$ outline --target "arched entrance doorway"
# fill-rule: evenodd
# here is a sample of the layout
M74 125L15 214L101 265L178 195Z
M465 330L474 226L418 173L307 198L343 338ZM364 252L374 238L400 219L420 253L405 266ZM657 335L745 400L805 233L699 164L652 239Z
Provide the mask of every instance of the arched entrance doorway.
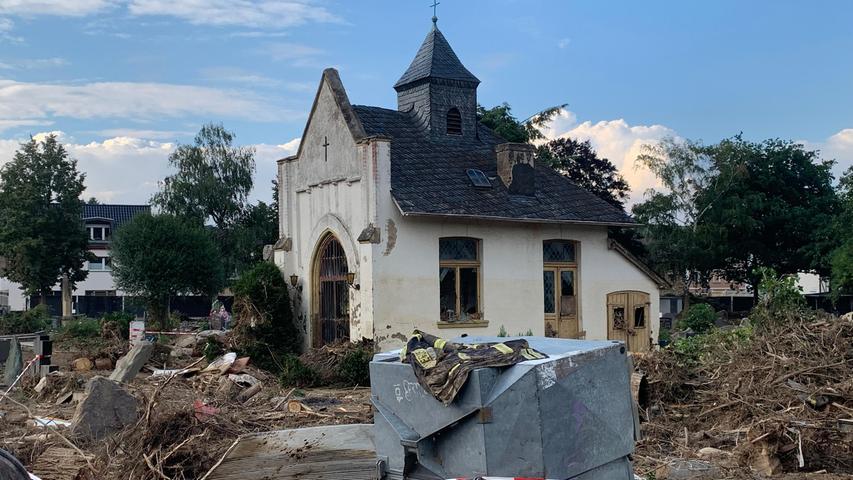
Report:
M348 266L344 250L337 238L333 234L328 234L322 238L318 247L313 269L314 277L312 284L314 288L314 303L313 346L318 347L341 340L348 340L350 336L349 299L349 287L347 281Z

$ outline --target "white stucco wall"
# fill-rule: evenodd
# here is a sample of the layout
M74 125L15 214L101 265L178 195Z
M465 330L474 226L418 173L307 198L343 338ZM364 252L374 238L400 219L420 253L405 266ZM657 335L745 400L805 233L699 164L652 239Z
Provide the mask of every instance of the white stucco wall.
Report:
M303 140L298 159L280 163L279 178L283 208L280 220L281 237L291 239L290 251L276 251L275 260L286 276L296 274L299 278L299 286L294 299L305 346L309 345L312 337L313 293L311 286L313 262L318 244L327 232L335 235L345 251L349 271L357 273L355 283L362 285L360 289L350 288L351 338L373 337L373 312L371 270L373 245L357 243L357 239L362 230L375 220L375 176L376 157L382 149L387 157L387 142L368 142L357 146L348 128L329 85L324 82L320 88L315 107ZM328 140L327 152L322 145Z
M543 266L542 245L545 240L564 239L577 241L579 330L586 331L586 339L607 339L606 297L609 292L635 290L649 293L651 332L656 342L659 322L659 292L655 283L617 252L608 249L606 227L594 227L407 218L392 209L391 219L396 229L396 242L389 254L377 257L374 274L376 338L383 350L399 347L408 333L417 328L447 337L463 335L497 335L502 326L511 336L531 329L535 335L544 335ZM438 328L439 313L438 246L440 237L473 237L481 240L481 309L488 326L480 327Z

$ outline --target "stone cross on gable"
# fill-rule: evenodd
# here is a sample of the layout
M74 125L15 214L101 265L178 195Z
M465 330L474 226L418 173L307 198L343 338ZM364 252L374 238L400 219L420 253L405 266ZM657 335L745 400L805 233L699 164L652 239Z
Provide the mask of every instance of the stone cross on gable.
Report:
M324 136L324 142L322 145L324 149L324 161L328 161L328 146L330 146L330 144L328 141L327 136Z

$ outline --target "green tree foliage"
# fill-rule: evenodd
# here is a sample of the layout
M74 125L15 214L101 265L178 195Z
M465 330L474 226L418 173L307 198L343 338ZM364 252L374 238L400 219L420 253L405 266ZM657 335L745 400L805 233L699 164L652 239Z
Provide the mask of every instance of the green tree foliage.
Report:
M830 256L831 272L831 283L833 297L837 299L840 294L853 292L853 238L846 233L853 222L853 167L849 167L844 173L839 181L837 192L841 210L835 221L833 236L839 239L838 244Z
M798 284L796 275L779 275L773 268L762 267L755 273L760 279L758 286L759 303L750 318L759 322L778 322L780 318L786 318L790 315L803 311L807 305Z
M262 260L263 250L264 245L274 244L278 238L278 215L272 204L268 205L260 200L257 204L249 206L244 212L231 238L235 241L234 249L240 256L235 259L238 272L258 261Z
M649 262L658 270L677 280L686 298L690 286L696 282L706 280L712 269L707 252L707 242L701 225L709 208L725 194L731 183L731 173L727 168L721 171L704 146L697 142L677 140L669 137L656 144L644 145L636 162L638 166L648 168L657 178L663 187L659 190L650 189L645 192L645 200L633 206L632 212L642 226L641 233L645 240ZM704 194L702 205L699 199Z
M84 174L77 172L77 162L69 157L64 148L52 134L40 142L33 139L21 146L12 159L0 169L0 256L5 257L7 262L4 275L12 281L20 283L28 295L43 295L55 285L63 275L67 275L72 283L85 279L87 273L82 266L89 257L87 246L88 240L81 222L83 203L80 198L84 190Z
M840 211L838 198L833 188L831 169L834 162L821 160L817 151L806 150L801 144L775 139L755 143L736 136L706 149L717 166L717 172L732 172L721 180L722 173L717 173L711 181L728 184L723 195L708 187L700 192L697 203L704 213L701 221L713 266L725 279L751 284L757 297L762 267L771 268L782 275L808 271L828 274L830 252L833 247L831 229L835 215Z
M259 262L241 274L233 288L235 299L234 313L236 322L234 328L235 338L242 353L252 358L253 363L262 368L273 371L281 371L283 359L288 355L298 351L300 346L299 336L293 321L293 315L287 285L281 271L270 262Z
M569 178L575 183L606 201L621 210L630 190L627 183L612 162L605 158L600 158L588 140L582 142L567 138L559 138L540 146L537 150L537 157L563 175Z
M489 109L479 105L477 115L479 121L509 142L522 143L527 143L546 138L541 129L568 105L564 104L548 108L524 120L519 120L513 115L509 104L504 103Z
M697 333L703 333L708 331L714 327L717 316L712 306L708 304L694 304L688 308L679 323L679 327L683 329L690 329Z
M223 270L217 257L218 253L208 231L201 226L172 215L158 215L142 214L136 216L115 233L112 246L113 262L113 273L117 286L132 295L144 298L150 316L165 329L168 323L168 301L174 295L191 293L196 294L213 295L223 286Z
M235 134L219 124L205 124L196 136L192 145L180 145L169 157L169 164L178 171L164 180L161 185L161 190L153 196L151 202L164 212L191 219L201 226L210 222L216 227L215 238L225 272L230 276L238 270L239 259L246 253L236 250L242 243L236 232L246 213L248 198L253 186L253 175L255 170L254 149L250 147L238 147L234 145Z
M0 316L0 335L12 335L32 333L48 329L51 325L50 316L46 305L39 305L23 312L13 312Z

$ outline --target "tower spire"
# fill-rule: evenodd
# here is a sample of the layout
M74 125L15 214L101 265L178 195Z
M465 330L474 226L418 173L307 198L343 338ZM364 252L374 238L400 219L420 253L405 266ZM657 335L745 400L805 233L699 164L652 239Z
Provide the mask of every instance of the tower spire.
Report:
M441 3L435 0L434 0L432 5L430 5L433 9L433 15L432 20L434 28L437 28L437 23L438 19L437 14L437 6Z

